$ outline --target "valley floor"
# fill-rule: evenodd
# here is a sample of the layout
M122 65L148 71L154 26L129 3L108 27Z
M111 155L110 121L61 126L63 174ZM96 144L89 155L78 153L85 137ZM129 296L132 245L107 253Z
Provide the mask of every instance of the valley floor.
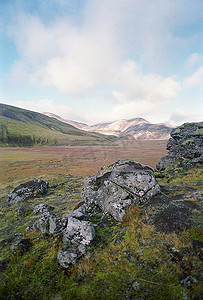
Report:
M10 185L18 183L18 181L22 181L36 177L44 177L48 176L52 177L56 174L68 174L85 177L89 175L93 175L100 170L102 166L108 165L120 159L133 159L139 162L154 168L159 159L166 153L166 141L158 140L152 140L148 141L140 141L130 142L124 141L116 146L69 146L21 148L0 148L0 170L1 168L0 181L2 185Z

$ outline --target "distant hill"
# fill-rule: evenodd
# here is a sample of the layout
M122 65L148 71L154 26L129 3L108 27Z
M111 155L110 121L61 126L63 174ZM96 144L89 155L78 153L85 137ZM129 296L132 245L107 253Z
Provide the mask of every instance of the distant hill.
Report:
M142 118L136 118L128 120L123 119L112 122L106 123L102 123L90 126L86 124L81 123L70 120L66 120L52 113L44 112L45 115L52 117L65 123L70 124L80 129L91 132L95 132L107 135L114 135L118 137L124 138L128 136L134 137L135 139L146 140L151 140L155 139L162 140L168 140L170 137L170 133L173 127L168 124L153 124L146 120Z
M42 114L27 110L3 104L0 104L0 146L27 146L50 145L86 145L109 144L113 142L116 138L112 136L106 136L98 133L94 133L88 132L81 130L54 118Z

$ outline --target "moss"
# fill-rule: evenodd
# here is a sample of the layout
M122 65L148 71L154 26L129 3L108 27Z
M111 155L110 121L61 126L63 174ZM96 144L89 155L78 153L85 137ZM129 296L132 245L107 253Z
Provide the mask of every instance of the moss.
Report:
M194 133L194 135L198 135L203 136L203 128L198 128Z
M189 237L195 240L203 242L203 228L197 227L193 228L192 228L187 231L189 232L187 232Z
M190 138L186 140L182 143L182 146L185 146L189 144L189 143L193 143L194 142L194 138Z
M104 166L100 172L99 173L98 179L99 178L104 176L104 175L113 171L113 167L111 165L109 166Z

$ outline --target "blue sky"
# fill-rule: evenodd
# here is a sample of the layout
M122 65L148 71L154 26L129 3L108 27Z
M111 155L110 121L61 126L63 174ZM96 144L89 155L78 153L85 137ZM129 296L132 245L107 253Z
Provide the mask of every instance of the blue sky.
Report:
M143 117L152 122L167 122L178 125L188 121L201 121L203 114L203 103L202 99L203 91L203 4L202 0L102 0L51 0L47 1L35 0L0 0L0 102L40 112L48 111L59 115L65 118L92 124L120 119L128 119L138 117Z

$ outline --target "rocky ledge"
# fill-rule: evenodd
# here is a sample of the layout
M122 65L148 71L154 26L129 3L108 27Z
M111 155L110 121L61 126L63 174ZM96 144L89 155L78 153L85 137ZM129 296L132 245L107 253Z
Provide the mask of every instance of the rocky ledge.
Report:
M167 146L167 150L169 150L168 154L162 157L156 167L158 171L163 171L167 168L173 164L177 164L177 165L189 168L199 163L202 165L203 161L203 122L198 123L186 123L171 132L171 137L168 141Z

